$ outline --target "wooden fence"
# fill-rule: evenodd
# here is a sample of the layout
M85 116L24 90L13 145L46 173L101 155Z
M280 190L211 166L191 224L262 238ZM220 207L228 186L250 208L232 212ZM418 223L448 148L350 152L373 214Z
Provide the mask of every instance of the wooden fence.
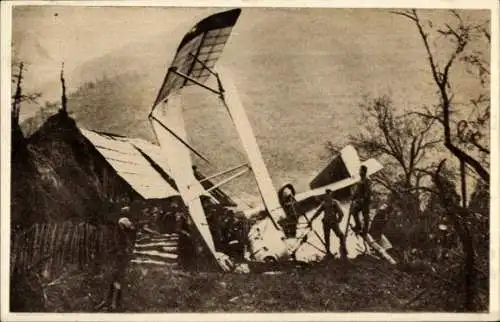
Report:
M34 270L45 274L56 275L70 265L79 269L95 269L113 262L115 253L118 249L118 232L116 227L103 225L95 226L84 223L63 222L61 223L37 223L26 231L15 236L11 244L11 262L10 269L12 274L14 269L21 273L27 270ZM179 237L175 234L166 234L159 236L139 232L135 247L133 262L138 263L161 264L175 264L178 256L177 249Z

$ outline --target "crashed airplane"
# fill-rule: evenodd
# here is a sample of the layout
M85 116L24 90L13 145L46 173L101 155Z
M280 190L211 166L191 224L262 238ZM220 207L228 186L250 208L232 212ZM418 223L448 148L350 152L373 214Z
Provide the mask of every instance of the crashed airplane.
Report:
M292 186L281 188L279 195L274 187L261 153L245 110L242 105L235 87L227 73L214 68L239 17L242 9L234 9L212 15L204 19L194 26L190 32L184 36L179 46L148 117L161 148L167 160L180 194L195 227L197 235L211 255L211 260L224 271L232 270L235 266L231 259L216 248L201 198L205 191L193 183L198 182L193 173L191 153L206 161L205 157L188 143L188 134L185 126L180 98L183 88L190 86L198 86L217 96L229 114L244 149L248 162L209 177L211 179L240 170L214 186L218 187L250 171L253 175L257 184L262 201L262 206L248 210L245 214L249 218L258 218L249 230L246 242L247 248L245 259L250 262L277 262L293 260L309 262L325 255L320 217L313 215L321 205L322 197L327 189L332 190L344 213L348 214L351 187L359 181L358 170L362 164L368 168L368 176L382 170L382 166L375 158L361 162L355 149L350 146L345 147L312 181L310 185L311 190L296 194ZM385 251L390 245L386 239L379 244L368 235L364 238L353 233L350 227L355 221L345 214L342 224L342 228L346 234L349 257L353 258L364 252L373 250L390 261L395 262ZM296 222L291 222L295 229L291 237L286 231L287 219L291 216L284 210L282 198L287 189L294 195L301 215ZM332 237L332 252L336 254L339 244ZM206 85L209 78L215 79L217 86Z

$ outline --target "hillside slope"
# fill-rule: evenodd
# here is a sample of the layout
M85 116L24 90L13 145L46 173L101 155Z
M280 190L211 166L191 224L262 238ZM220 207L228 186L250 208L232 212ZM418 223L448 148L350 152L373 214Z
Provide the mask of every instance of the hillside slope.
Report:
M319 9L303 10L285 9L281 10L248 8L244 10L218 65L231 71L243 104L248 114L264 158L276 187L292 181L300 191L307 189L308 182L324 164L326 142L331 140L339 144L346 144L347 134L355 132L360 112L354 107L362 94L387 91L386 83L378 88L360 80L379 79L379 74L391 72L368 62L382 57L386 53L377 45L379 41L396 42L404 38L400 33L378 35L381 39L372 39L355 29L345 27L350 20L374 23L373 17L386 17L386 12L354 12L350 10L326 12ZM88 128L154 140L146 118L180 39L197 19L188 20L174 28L166 30L151 38L133 38L117 49L85 61L68 73L67 80L73 94L69 101L69 110L77 122ZM223 107L209 93L191 88L184 97L186 118L194 146L210 157L212 165L198 164L205 173L213 173L234 165L243 158L240 145ZM229 188L255 195L257 190L250 177ZM409 66L415 61L406 57L404 52L392 51L391 55L407 60ZM378 30L388 23L380 18L370 30ZM400 73L393 73L398 77L405 77ZM416 85L406 87L413 90Z

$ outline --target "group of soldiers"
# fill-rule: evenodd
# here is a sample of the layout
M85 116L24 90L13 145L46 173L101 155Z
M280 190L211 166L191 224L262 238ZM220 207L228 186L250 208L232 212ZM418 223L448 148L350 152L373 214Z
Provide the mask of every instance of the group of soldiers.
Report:
M330 247L330 234L332 230L339 240L339 252L342 259L347 259L346 237L340 226L344 216L343 212L338 201L334 198L334 194L332 190L326 189L321 205L309 221L309 225L311 221L322 213L324 214L322 221L326 252L327 256L331 256ZM370 217L369 217L371 197L371 183L367 176L367 166L361 166L359 170L360 180L354 188L351 199L351 204L349 212L349 217L353 217L355 221L355 225L352 229L356 234L367 235L370 225ZM294 197L295 193L292 185L287 185L280 190L280 200L287 216L288 226L296 227L297 219L301 212L297 210L297 202ZM289 237L294 237L296 228L285 230ZM378 220L375 228L379 230L383 228L384 220ZM285 188L291 191L286 197L282 192ZM362 215L363 223L360 218Z

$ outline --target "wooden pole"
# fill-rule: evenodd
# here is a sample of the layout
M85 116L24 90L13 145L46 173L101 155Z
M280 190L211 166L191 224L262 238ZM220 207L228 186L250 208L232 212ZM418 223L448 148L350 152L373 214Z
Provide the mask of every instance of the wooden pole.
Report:
M55 245L56 249L61 250L61 251L54 254L54 258L53 260L54 264L58 267L62 267L63 263L64 263L62 257L62 247L64 236L64 232L66 224L67 223L62 223L60 228L56 236L56 241Z
M37 261L43 256L41 252L40 246L41 242L40 233L40 226L37 222L35 225L34 240L33 242L34 244L32 257L33 257L35 261Z
M47 223L43 223L43 232L42 236L43 236L42 244L43 246L41 251L44 255L49 253L50 249L50 225ZM44 263L44 269L49 269L47 263Z
M70 243L71 239L71 232L72 228L71 223L68 222L65 226L64 225L65 229L63 241L63 245L62 260L65 262L69 262L70 256L69 254L68 256L68 247Z

